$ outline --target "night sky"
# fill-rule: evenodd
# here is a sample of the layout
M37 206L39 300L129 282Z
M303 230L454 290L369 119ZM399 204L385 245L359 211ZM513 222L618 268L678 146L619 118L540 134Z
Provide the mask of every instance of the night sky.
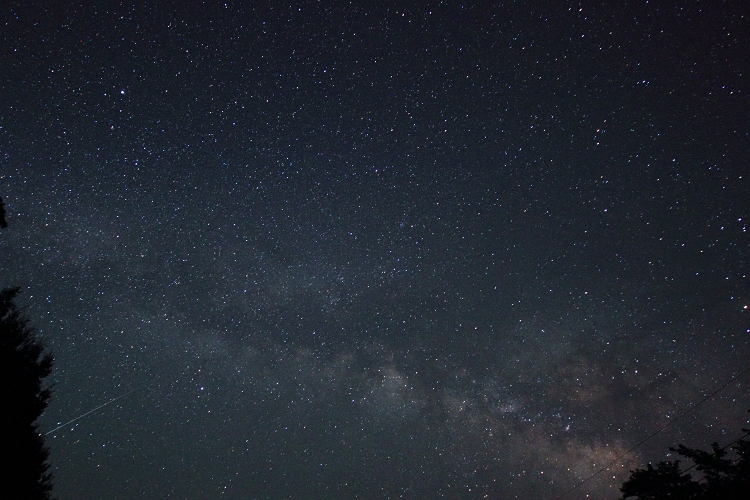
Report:
M393 2L216 3L210 2L5 2L0 17L0 194L7 203L9 228L0 233L0 286L22 286L21 302L55 359L53 399L40 423L44 433L118 397L115 401L47 435L58 499L435 498L550 498L561 495L750 367L750 18L744 2L643 2L571 3ZM749 419L750 377L746 374L566 497L614 499L629 469L668 459L668 447L680 443L703 448L736 440Z

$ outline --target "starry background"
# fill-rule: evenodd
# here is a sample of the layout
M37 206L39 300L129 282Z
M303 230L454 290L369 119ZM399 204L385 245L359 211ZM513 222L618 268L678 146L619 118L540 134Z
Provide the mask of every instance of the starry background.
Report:
M749 284L750 22L741 2L625 2L610 6L565 2L543 8L525 3L297 2L292 9L279 3L147 2L136 3L8 2L2 8L0 56L0 193L7 203L9 228L0 235L2 284L23 286L23 304L56 359L53 399L40 424L45 432L119 396L119 400L49 434L56 495L61 498L550 498L562 494L686 411L747 367L750 357ZM629 469L668 458L668 446L731 442L748 420L750 381L740 378L565 498L616 498Z

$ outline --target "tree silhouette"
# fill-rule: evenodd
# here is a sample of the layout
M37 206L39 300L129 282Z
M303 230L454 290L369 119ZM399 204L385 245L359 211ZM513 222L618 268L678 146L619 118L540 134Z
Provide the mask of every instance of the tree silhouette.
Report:
M694 463L692 467L681 470L680 460L662 462L653 467L650 463L646 469L636 469L620 489L623 494L622 499L634 497L638 500L664 500L669 499L692 500L745 500L750 498L750 442L745 438L750 434L750 430L744 428L745 436L734 443L731 449L736 453L736 459L727 458L726 448L719 448L718 443L713 443L711 452L679 445L677 449L669 448L679 455L690 459ZM698 480L687 472L694 468L697 472Z
M16 287L0 290L0 498L11 500L47 500L51 498L52 483L47 461L49 452L44 443L44 437L39 431L36 421L45 409L51 394L49 388L44 386L43 381L51 372L53 361L51 354L44 352L44 347L37 337L35 330L15 302L20 289ZM0 199L0 227L5 227L5 212Z
M2 197L0 197L0 228L7 228L6 214L5 205L3 201Z

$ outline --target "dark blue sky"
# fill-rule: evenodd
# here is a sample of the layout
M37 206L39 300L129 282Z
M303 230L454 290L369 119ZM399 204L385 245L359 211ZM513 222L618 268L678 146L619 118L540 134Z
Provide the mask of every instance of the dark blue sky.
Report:
M296 7L193 2L85 5L14 2L2 12L0 61L0 193L7 203L9 228L0 235L2 285L22 285L28 313L55 356L55 393L41 426L52 428L129 391L135 392L49 435L56 495L60 498L548 498L562 494L747 368L750 353L749 262L749 19L741 4L627 2L621 6L433 3L414 5L300 2ZM668 445L730 443L747 423L750 387L742 378L565 498L616 498L629 469L666 458Z

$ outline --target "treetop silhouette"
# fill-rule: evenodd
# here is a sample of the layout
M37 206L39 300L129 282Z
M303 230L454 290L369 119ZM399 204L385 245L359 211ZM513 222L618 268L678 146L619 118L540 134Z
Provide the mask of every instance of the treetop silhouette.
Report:
M0 290L0 490L2 498L12 500L50 500L52 485L48 461L49 451L44 442L44 436L40 433L36 421L46 408L51 394L50 387L45 387L44 380L52 371L53 356L45 351L36 331L14 301L21 290L17 286ZM4 206L0 198L0 227L7 227Z
M651 463L644 469L636 469L620 489L623 494L622 499L653 500L677 499L684 500L745 500L750 498L750 442L746 438L750 434L750 430L744 428L745 436L734 442L730 448L736 456L728 458L727 446L721 449L717 443L713 443L711 451L690 448L682 445L670 450L692 461L694 466L682 469L679 460L661 462L654 467ZM693 469L697 471L697 479L688 472Z

